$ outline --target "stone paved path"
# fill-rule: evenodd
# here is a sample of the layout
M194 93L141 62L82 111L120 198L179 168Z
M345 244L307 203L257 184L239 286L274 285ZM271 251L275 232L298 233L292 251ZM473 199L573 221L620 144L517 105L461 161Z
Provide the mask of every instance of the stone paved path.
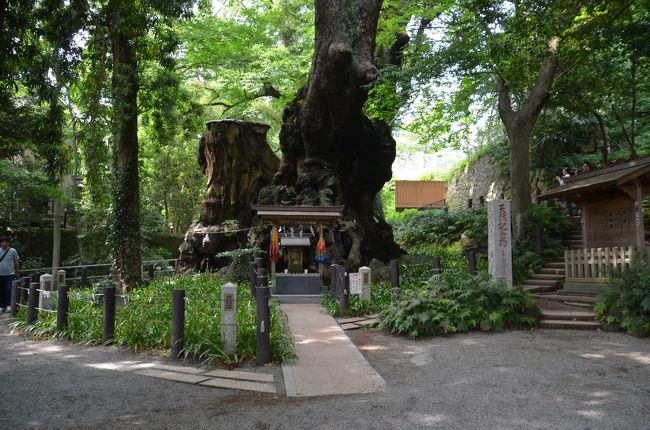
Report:
M347 336L339 325L319 304L283 304L282 308L287 314L292 335L293 335L297 358L294 362L283 365L284 380L287 396L294 397L320 396L342 394L373 393L384 389L385 383L383 379L370 365Z

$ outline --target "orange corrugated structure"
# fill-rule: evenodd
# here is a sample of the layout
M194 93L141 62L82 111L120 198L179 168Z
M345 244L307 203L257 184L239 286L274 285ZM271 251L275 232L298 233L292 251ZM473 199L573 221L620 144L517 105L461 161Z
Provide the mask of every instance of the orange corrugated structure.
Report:
M441 208L445 206L446 185L445 181L398 181L395 181L395 209L398 210L409 208L423 209L430 208Z

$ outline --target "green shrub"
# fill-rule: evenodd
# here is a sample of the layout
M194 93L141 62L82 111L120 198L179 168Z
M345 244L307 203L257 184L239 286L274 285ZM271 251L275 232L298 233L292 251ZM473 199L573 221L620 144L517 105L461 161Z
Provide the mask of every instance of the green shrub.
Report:
M485 273L474 276L443 273L439 278L432 278L427 289L403 291L399 300L388 305L380 314L380 326L389 329L391 333L404 334L413 337L425 335L445 335L477 329L498 331L510 327L529 326L535 324L535 318L525 313L534 305L529 295L520 288L506 289L502 284L491 281Z
M608 324L620 323L621 327L628 333L635 336L644 337L650 336L650 263L644 262L635 264L627 270L617 276L612 276L608 285L603 294L599 295L595 309L596 313L602 321Z
M171 294L173 289L180 288L186 290L184 357L205 364L215 362L230 363L254 359L256 349L256 307L250 296L250 284L238 283L237 321L238 325L236 354L230 356L224 353L220 332L221 309L220 302L220 289L224 281L210 274L197 274L183 277L155 279L148 287L136 288L126 296L126 305L116 310L115 344L136 350L168 350L171 345ZM38 322L29 328L25 326L26 313L22 307L13 324L15 328L24 329L27 333L42 337L59 337L80 343L99 344L102 338L103 312L99 295L92 290L72 290L70 294L70 307L69 326L62 332L56 333L56 313L40 313ZM293 349L285 315L274 300L271 305L271 355L274 362L278 363L293 356Z

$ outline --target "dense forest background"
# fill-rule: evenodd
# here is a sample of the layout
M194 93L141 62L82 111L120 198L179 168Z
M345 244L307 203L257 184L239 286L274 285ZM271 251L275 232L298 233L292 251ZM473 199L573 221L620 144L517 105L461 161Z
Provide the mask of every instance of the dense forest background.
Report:
M12 229L15 244L28 266L41 266L175 257L174 250L188 226L197 219L206 181L196 163L199 138L208 119L231 118L270 124L269 142L279 156L279 135L284 107L307 82L314 49L314 2L303 0L196 1L116 0L5 0L0 7L0 227ZM450 147L466 151L470 159L487 152L494 154L495 168L512 180L513 209L525 210L535 189L549 187L564 166L576 168L587 160L595 167L650 154L650 4L646 1L472 1L384 0L379 18L374 61L380 76L366 87L370 94L363 108L370 118L416 136L417 143L398 147L398 151L431 152ZM52 254L51 239L60 242L61 255ZM389 202L390 188L380 194Z

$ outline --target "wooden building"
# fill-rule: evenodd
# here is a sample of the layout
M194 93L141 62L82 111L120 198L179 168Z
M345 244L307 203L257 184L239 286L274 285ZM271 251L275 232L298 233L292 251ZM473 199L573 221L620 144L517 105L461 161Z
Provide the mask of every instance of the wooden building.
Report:
M446 181L395 181L395 209L397 211L409 208L422 209L437 208L441 208L445 206L446 187Z
M647 252L642 201L644 197L650 193L650 156L592 172L565 179L564 184L541 195L546 200L557 199L570 201L581 208L581 222L583 242L582 249L565 252L566 282L606 282L608 271L612 269L624 269L636 258L646 258Z

